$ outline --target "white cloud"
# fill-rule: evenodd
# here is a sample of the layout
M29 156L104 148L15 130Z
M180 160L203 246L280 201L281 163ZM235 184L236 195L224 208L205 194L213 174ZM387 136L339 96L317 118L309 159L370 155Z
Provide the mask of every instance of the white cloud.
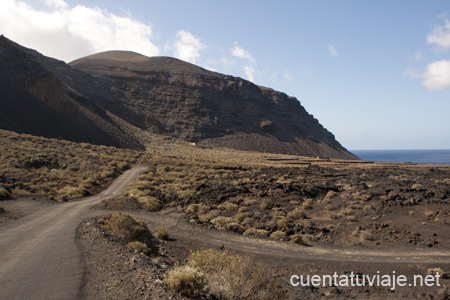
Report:
M245 74L247 79L252 82L254 81L254 77L256 70L254 66L249 65L245 65L243 66L244 72Z
M246 50L241 47L236 43L235 42L235 46L231 49L231 54L236 57L248 61L244 63L243 62L242 66L246 79L252 82L253 82L255 78L255 74L257 73L256 61L250 53Z
M194 36L193 34L187 31L179 30L176 35L178 39L175 43L175 51L174 55L178 58L195 64L197 60L200 56L199 51L207 47L203 44L202 44L199 38Z
M450 60L441 60L428 64L425 71L422 75L424 79L422 84L428 91L442 90L450 88Z
M67 62L94 53L109 50L131 50L150 56L159 54L159 48L151 42L152 31L150 26L132 18L119 16L97 7L89 7L81 5L70 7L64 0L45 0L48 10L38 10L22 1L14 0L2 0L2 6L0 12L0 27L3 34L14 41L27 47L34 48L45 55L61 59Z
M283 76L285 83L288 83L289 84L293 82L294 77L291 72L287 71L285 71L283 75Z
M339 55L339 54L336 49L335 49L333 45L331 45L330 47L329 45L328 52L334 57L338 57Z
M419 50L417 50L414 55L414 59L415 61L419 61L421 60L423 55L422 54Z
M427 35L426 39L429 44L433 44L437 45L440 49L445 50L449 50L450 48L450 22L449 20L445 20L445 24L442 26L436 26L429 35Z
M422 76L418 70L413 68L410 68L406 70L403 74L404 77L412 78L414 79L419 78L423 77Z
M44 0L45 5L46 5L51 8L57 8L55 9L62 8L68 8L68 4L63 0Z
M232 48L231 52L233 56L240 58L245 59L253 63L257 63L256 62L252 55L246 50L241 47L237 44L235 44L234 48Z

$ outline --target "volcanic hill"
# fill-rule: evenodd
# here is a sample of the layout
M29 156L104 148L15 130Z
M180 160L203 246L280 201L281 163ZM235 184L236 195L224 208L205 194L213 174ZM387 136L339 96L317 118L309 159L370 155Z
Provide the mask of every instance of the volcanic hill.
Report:
M189 63L171 57L147 57L130 51L110 51L96 54L76 60L68 64L42 55L33 50L25 48L1 36L0 41L0 128L49 137L59 137L64 139L133 148L143 148L146 141L142 137L146 132L194 142L201 146L218 147L227 147L244 150L346 159L358 159L336 141L333 135L305 110L297 99L239 78L209 71Z

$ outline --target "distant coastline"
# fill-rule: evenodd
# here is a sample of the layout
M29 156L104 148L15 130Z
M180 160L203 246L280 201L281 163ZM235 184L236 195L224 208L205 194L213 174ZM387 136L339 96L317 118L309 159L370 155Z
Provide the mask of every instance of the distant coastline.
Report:
M350 150L350 152L354 154L363 160L370 161L402 162L409 162L419 164L450 164L450 149L448 150Z

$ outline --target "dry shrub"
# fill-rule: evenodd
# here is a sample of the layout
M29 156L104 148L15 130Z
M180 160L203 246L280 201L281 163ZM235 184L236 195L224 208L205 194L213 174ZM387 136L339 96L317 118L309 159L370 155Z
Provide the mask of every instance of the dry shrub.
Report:
M302 204L302 207L305 209L312 209L312 205L313 199L309 198L308 198L304 199L304 200Z
M218 216L210 221L212 224L218 227L226 227L227 225L228 224L234 222L233 218L232 217Z
M311 244L315 239L315 237L311 235L307 234L295 234L288 237L293 242L300 245L304 245L307 246Z
M250 256L238 256L235 252L226 250L221 251L213 249L208 249L199 251L191 251L187 261L186 265L204 274L207 280L209 292L214 299L232 300L237 299L281 299L285 298L285 294L275 280L276 277L273 271L263 264L255 261Z
M278 229L282 229L287 227L288 226L290 222L289 219L285 218L279 218L281 219L277 219L277 223Z
M262 236L267 236L269 232L269 231L263 229L249 228L242 234L245 235Z
M447 277L444 275L446 275L442 268L438 267L434 267L436 268L429 268L427 271L427 275L431 275L435 276L438 272L440 277L445 277L443 278Z
M162 240L168 240L169 238L169 236L166 229L162 227L159 227L155 229L154 234L156 237Z
M169 288L179 293L184 296L192 298L199 298L201 294L204 290L206 286L207 282L205 275L200 271L192 266L186 265L177 266L170 270L165 276L164 280L167 284Z
M374 233L369 231L363 231L359 232L359 235L362 240L367 241L375 241L376 239L376 237Z
M279 231L274 231L274 232L270 234L270 238L276 240L287 240L286 233L282 231L278 230Z
M215 250L210 248L210 249L195 251L191 251L187 263L187 265L198 269L205 273L209 273L216 272L224 268L232 262L232 261L237 259L237 256L235 252L226 249L222 251Z
M258 203L258 200L254 199L250 199L252 198L248 199L245 199L243 203L243 205L249 206L254 205Z
M6 212L5 211L5 210L3 206L0 206L0 213Z
M221 210L232 211L238 208L238 205L233 203L227 202L224 203L217 206L217 208Z
M186 213L192 213L200 215L201 214L206 214L210 209L210 207L204 204L200 204L202 203L198 204L192 204L188 205L188 206L185 210Z
M260 209L263 210L268 208L268 203L266 202L261 202L259 206Z
M286 295L275 280L276 276L274 272L261 263L255 261L247 256L232 259L231 262L216 272L211 273L207 273L208 285L211 294L220 299L228 300L249 299L260 300L285 299Z
M129 242L127 245L127 247L140 253L149 254L150 254L150 250L146 244L138 241L132 241L134 242Z
M298 208L293 209L295 210L290 211L287 215L288 218L293 219L306 219L307 217L307 215L304 209Z
M355 216L351 215L349 216L347 216L346 219L347 221L352 222L357 222L357 218Z
M78 187L66 186L58 191L59 195L67 195L69 199L81 198L86 196L89 194L87 190L85 188L81 187Z
M205 214L202 214L198 215L200 221L203 222L208 222L213 219L219 216L220 216L221 213L220 210L216 209L212 209L214 210L211 210Z
M133 218L128 214L120 212L116 214L99 220L99 222L103 224L101 229L103 229L112 235L115 236L125 243L140 242L146 245L150 250L146 252L157 255L158 251L157 247L153 244L152 239L152 235L145 222L141 220L137 220Z
M250 214L252 213L246 212L239 212L233 217L235 221L240 223L241 222L246 218L252 215Z
M272 212L272 217L276 219L280 218L284 218L286 214L284 214L286 213L280 210L275 210L273 211Z
M162 206L161 201L158 199L154 197L150 196L143 196L145 197L141 197L137 200L142 203L143 203L144 208L148 210L149 211L155 211L159 210Z
M11 197L11 194L4 188L0 188L0 200L5 199L7 199Z

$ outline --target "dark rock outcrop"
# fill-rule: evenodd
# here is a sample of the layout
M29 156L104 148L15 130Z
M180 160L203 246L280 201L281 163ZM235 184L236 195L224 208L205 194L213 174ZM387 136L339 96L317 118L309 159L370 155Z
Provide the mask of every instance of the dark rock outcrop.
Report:
M110 51L85 57L68 64L42 55L33 50L22 47L2 36L0 40L0 128L49 137L58 137L74 141L80 141L124 147L143 148L143 140L139 138L143 130L195 142L199 145L229 147L246 150L348 159L357 159L338 143L330 132L323 128L315 118L307 113L298 100L268 88L258 86L246 80L209 71L189 63L169 57L148 57L128 51Z
M128 51L110 51L85 57L70 63L73 68L88 73L97 78L107 78L113 81L111 91L135 108L135 112L142 115L145 119L144 127L153 132L193 141L201 145L222 146L246 150L338 158L352 159L356 158L338 143L332 134L320 125L318 121L306 112L297 99L268 88L257 86L246 80L209 71L178 59L166 57L148 57Z

